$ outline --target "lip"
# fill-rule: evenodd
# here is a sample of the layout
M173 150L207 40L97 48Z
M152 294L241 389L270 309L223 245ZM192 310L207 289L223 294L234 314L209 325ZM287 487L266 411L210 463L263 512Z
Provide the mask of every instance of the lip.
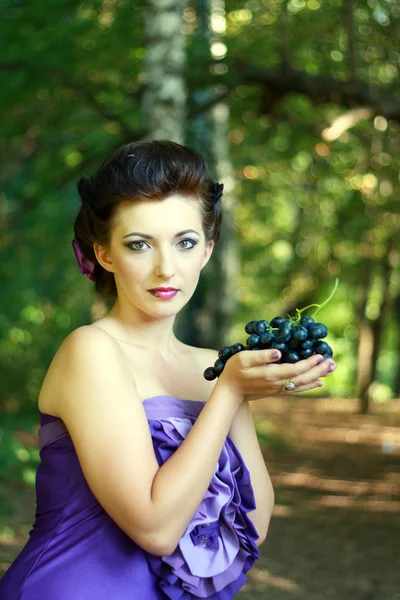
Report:
M162 289L158 289L154 290L149 290L149 293L154 297L161 299L169 299L173 298L177 295L179 290L175 289L171 289L167 291L166 291Z
M167 292L178 291L178 289L170 287L166 288L161 287L159 288L154 288L149 290L150 292L154 291L163 292Z

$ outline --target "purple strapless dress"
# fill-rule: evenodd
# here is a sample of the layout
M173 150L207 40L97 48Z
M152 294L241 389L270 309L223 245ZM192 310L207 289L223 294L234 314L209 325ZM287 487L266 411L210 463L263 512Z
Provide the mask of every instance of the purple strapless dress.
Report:
M71 439L62 420L40 412L41 425L38 431L41 461L36 473L36 488L37 502L35 520L26 544L0 581L0 600L188 600L200 598L211 600L231 600L247 580L245 574L259 557L256 529L247 514L256 508L249 472L238 449L228 436L225 442L208 489L193 518L172 555L160 557L143 550L115 523L93 495L85 479ZM143 403L147 416L158 463L162 465L182 443L205 404L201 401L185 400L166 395L147 398Z

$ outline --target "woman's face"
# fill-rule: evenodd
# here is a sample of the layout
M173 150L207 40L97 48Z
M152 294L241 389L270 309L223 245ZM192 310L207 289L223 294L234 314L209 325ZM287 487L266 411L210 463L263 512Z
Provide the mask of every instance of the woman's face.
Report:
M117 213L109 250L95 246L96 255L103 267L114 273L119 299L133 303L147 313L176 313L190 300L197 286L201 270L209 260L215 242L206 243L202 227L200 207L196 199L176 194L162 200L148 200L135 203L128 207L121 208ZM148 291L157 287L174 287L180 291L170 299L158 298ZM183 234L187 230L193 230Z

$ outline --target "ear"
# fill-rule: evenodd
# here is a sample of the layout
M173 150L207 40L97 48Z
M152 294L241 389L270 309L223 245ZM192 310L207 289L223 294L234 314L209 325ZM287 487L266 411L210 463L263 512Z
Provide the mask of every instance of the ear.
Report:
M106 246L102 246L95 242L93 246L93 249L96 256L97 260L102 267L106 270L110 272L114 272L114 268L113 263L109 254L109 250Z
M203 269L205 267L209 260L213 251L214 247L214 242L212 239L207 245L205 251L204 259L203 260L201 269Z

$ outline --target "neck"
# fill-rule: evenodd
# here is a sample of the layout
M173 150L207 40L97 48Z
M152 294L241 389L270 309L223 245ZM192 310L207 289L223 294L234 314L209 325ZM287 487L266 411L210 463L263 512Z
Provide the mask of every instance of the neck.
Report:
M181 350L181 342L176 338L172 327L175 317L149 322L137 321L130 319L124 319L123 315L114 307L101 321L108 327L107 331L117 340L127 345L134 346L148 352L152 352L166 360L178 354Z

